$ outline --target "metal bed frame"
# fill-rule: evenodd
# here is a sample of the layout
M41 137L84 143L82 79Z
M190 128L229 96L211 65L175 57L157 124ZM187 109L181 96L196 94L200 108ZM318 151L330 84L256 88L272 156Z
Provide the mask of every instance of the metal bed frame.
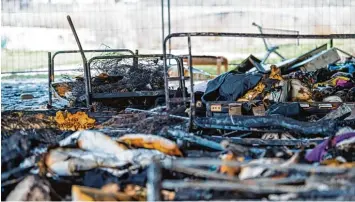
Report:
M53 101L52 94L52 84L54 81L55 77L54 73L55 69L55 59L57 55L66 54L80 53L80 50L64 50L60 51L57 51L53 53L52 52L48 52L48 93L49 99L48 104L51 105L52 105ZM128 49L109 49L111 50L106 49L102 50L98 49L95 50L83 50L83 52L85 52L90 53L88 52L95 53L117 53L119 52L126 53L124 52L134 55L134 52Z
M152 91L139 91L131 92L109 93L93 93L92 89L91 76L91 65L93 61L97 60L114 59L133 58L133 66L137 67L139 58L164 58L166 62L167 59L172 59L176 60L177 65L178 69L178 77L170 77L169 80L179 81L179 85L180 89L186 89L185 88L185 79L183 72L183 61L182 57L175 56L171 55L154 54L146 55L139 55L137 49L135 53L128 49L121 49L99 50L83 50L82 46L70 16L67 16L67 19L72 31L79 49L80 50L76 50L58 51L53 54L53 57L51 52L48 52L48 76L49 80L48 87L48 92L49 98L48 105L51 106L53 101L52 98L52 84L54 81L54 75L55 57L60 54L73 53L79 53L81 54L84 70L84 75L86 103L86 107L90 108L93 100L116 98L149 97L158 97L166 95L164 90ZM117 55L99 56L95 56L87 60L84 52L115 52L126 52L131 55ZM184 90L182 91L183 99L177 99L171 98L170 102L173 103L186 102L188 99L186 94Z
M108 99L113 98L123 98L146 97L156 97L160 96L164 97L164 90L148 91L123 92L115 93L93 93L91 79L91 63L97 60L116 59L133 58L134 67L137 67L139 58L161 58L164 56L161 54L148 54L146 55L128 55L106 56L96 56L91 58L88 62L87 67L84 71L85 71L85 83L87 91L86 92L87 108L92 104L92 100ZM180 74L182 68L181 59L180 57L169 55L169 59L175 59L178 66L179 74ZM180 77L170 77L169 80L179 80L179 87L181 88L185 86L184 80L181 80Z

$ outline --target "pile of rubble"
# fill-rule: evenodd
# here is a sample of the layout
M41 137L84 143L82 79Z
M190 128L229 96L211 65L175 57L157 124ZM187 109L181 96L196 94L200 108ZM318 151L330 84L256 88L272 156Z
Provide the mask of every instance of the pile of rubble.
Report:
M109 111L70 108L63 110L31 111L24 112L8 111L2 113L2 159L2 200L88 200L95 201L108 200L112 201L151 200L347 200L354 200L355 164L355 79L355 60L351 58L341 61L335 49L326 50L316 49L297 58L267 67L252 55L234 70L221 75L208 82L201 92L196 92L196 107L181 105L168 113L163 106L147 110L128 108ZM131 91L164 88L163 71L149 71L127 67L126 71L122 68L106 69L98 73L93 83L97 83L94 91L111 91L110 87L119 91L123 89ZM84 93L75 94L80 78L72 87L58 84L55 89L59 96L80 98ZM146 66L159 65L153 61ZM148 76L155 79L146 79L140 76ZM130 81L134 77L141 82Z
M16 123L20 125L34 117L41 117L41 119L32 119L32 124L23 124L23 129L16 128L2 140L2 197L9 200L147 200L148 189L160 173L162 180L155 189L161 190L161 200L204 200L245 199L292 200L313 199L353 200L354 172L355 131L349 127L342 128L332 135L323 138L272 140L252 138L240 138L241 134L227 134L220 131L197 131L193 133L186 133L187 121L179 118L174 118L167 115L151 115L149 111L145 113L133 113L125 112L114 114L86 113L82 111L72 112L88 130L73 132L72 125L63 126L62 112L53 111L52 114L17 114L11 113L3 115L2 120L8 124ZM161 167L159 174L149 169L153 158ZM97 120L94 125L87 124L93 119ZM13 120L12 116L18 116L17 121ZM1 131L9 131L4 126ZM74 119L63 119L69 122Z

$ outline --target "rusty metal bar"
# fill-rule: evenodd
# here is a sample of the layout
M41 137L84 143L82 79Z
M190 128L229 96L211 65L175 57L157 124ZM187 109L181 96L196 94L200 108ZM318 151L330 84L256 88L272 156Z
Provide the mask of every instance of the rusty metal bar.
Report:
M51 74L52 76L51 69L51 61L52 55L51 57L51 52L48 52L48 98L49 96L48 105L51 106L52 106L52 92L51 88L52 80Z
M88 91L89 93L88 86L88 81L86 79L88 78L86 74L87 74L87 71L85 71L87 68L87 59L83 50L81 43L77 34L75 28L71 19L69 15L68 14L67 19L69 24L75 39L79 49L82 59L84 70L85 84L86 94L88 97ZM88 103L87 104L88 106Z
M82 59L84 70L85 84L86 84L85 86L86 92L86 96L89 96L89 87L88 85L89 81L87 80L88 76L87 75L87 71L85 71L86 70L88 69L87 60L87 59L84 52L80 41L74 26L70 16L68 14L67 19L74 36L80 52ZM87 101L87 105L89 105L88 100Z

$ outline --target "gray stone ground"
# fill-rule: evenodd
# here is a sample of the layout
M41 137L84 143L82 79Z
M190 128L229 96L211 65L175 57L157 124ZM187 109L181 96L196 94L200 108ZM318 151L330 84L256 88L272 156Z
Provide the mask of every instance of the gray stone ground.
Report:
M48 83L44 81L22 80L24 81L1 81L1 110L22 110L37 109L44 108L48 101ZM20 99L22 94L32 94L34 98L32 99L24 100Z

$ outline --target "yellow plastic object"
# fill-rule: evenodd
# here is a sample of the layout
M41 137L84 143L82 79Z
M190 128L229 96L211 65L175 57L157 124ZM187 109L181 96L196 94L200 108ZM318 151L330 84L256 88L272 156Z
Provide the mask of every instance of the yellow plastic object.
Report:
M84 112L77 112L74 114L69 113L71 112L64 111L66 112L58 111L56 114L55 118L54 118L60 130L69 130L73 131L89 129L94 127L95 123L95 119L91 118Z
M179 156L183 156L182 152L180 150L177 145L172 141L162 137L152 135L138 134L128 134L130 135L125 135L119 138L118 140L119 142L123 142L134 147L138 147L150 149L154 149L164 153L168 155Z

